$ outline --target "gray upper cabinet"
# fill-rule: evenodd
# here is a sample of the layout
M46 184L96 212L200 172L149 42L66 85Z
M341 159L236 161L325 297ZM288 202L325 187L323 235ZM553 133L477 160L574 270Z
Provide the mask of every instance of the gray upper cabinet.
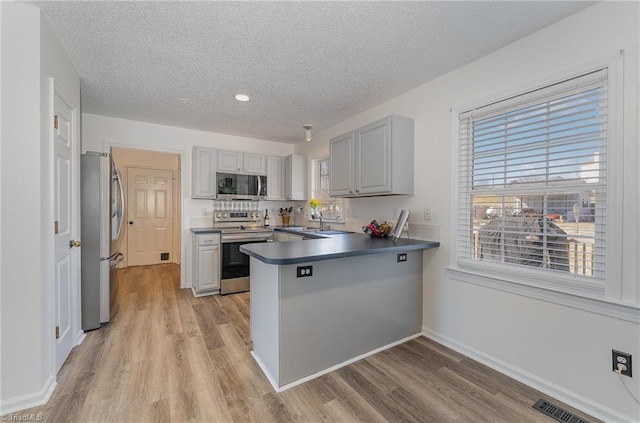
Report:
M232 172L237 173L242 170L242 152L237 151L219 150L218 153L218 171L225 172Z
M261 154L251 153L244 153L239 151L219 150L218 153L218 170L222 172L228 172L248 174L253 174L266 175L266 156Z
M202 147L193 147L192 180L192 198L212 199L216 198L216 188L215 184L218 159L218 151L214 149Z
M307 200L306 191L306 156L295 155L290 155L285 158L285 196L286 200Z
M215 199L217 191L216 182L216 172L223 172L249 174L267 175L267 156L261 154L251 153L245 153L237 151L221 150L211 148L194 146L193 148L192 169L192 198L197 199ZM276 199L284 199L284 187L278 189L273 187L275 194L281 196ZM275 178L274 184L283 184L284 175ZM284 157L280 157L282 163L280 166L280 171L283 175L284 169ZM272 186L269 183L268 192L269 194ZM267 182L270 183L269 177Z
M396 115L392 115L330 140L331 174L330 192L333 197L348 197L405 194L413 194L414 184L414 120Z
M285 164L285 158L280 156L267 156L267 200L285 200L285 174L284 170Z
M242 158L242 169L243 173L252 174L267 175L267 159L265 155L253 153L243 153Z
M355 173L355 161L354 157L355 143L355 131L335 138L330 141L330 166L331 170L330 179L330 192L331 196L349 196L355 194L355 185L354 181Z

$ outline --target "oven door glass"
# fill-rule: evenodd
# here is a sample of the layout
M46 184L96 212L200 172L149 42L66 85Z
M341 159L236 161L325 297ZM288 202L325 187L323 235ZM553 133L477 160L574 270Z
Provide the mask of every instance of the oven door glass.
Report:
M250 257L239 250L241 245L250 243L267 242L266 240L261 240L257 241L247 241L222 243L221 262L221 280L247 277L250 275L249 268Z

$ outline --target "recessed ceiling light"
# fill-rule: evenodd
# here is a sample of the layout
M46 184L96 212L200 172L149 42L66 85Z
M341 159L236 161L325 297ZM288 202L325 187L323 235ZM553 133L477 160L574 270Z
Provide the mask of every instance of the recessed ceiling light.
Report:
M185 105L190 104L190 100L183 98L182 99L178 99L177 102L182 105Z
M236 96L235 94L235 99L239 101L244 102L250 101L250 97L248 95L242 94L237 94Z

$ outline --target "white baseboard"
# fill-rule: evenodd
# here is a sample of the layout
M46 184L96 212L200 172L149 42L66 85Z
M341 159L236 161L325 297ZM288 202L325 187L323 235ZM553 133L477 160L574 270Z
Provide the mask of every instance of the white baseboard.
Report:
M86 338L86 334L84 331L80 331L77 335L76 333L76 346L80 345L85 339Z
M196 292L196 288L192 286L190 289L191 289L193 294L195 298L213 295L221 293L220 292L220 290L206 291L207 292L198 293Z
M637 421L631 417L622 414L601 404L599 404L578 394L516 367L489 355L438 333L428 328L423 327L423 335L428 338L433 340L518 381L550 396L590 415L603 421L618 422L627 422L632 423Z
M41 405L47 403L53 392L57 384L55 375L51 375L40 391L3 400L0 404L0 415L4 416L5 415Z
M271 374L268 369L258 355L253 351L250 352L250 353L267 378L269 382L272 386L276 392L280 392L275 379Z
M409 341L423 335L421 332L383 346L345 361L318 372L279 387L277 383L257 355L251 350L252 355L273 387L275 391L279 393L309 381L339 369L353 363L375 354L391 348Z

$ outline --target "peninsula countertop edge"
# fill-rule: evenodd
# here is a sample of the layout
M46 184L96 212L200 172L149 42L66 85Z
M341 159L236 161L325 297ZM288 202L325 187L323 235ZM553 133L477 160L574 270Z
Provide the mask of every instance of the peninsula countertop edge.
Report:
M415 250L422 250L440 247L439 242L400 238L395 241L391 238L375 238L360 234L345 234L323 239L316 239L282 242L246 244L240 247L240 251L267 264L280 265L288 265L368 255L398 253Z

